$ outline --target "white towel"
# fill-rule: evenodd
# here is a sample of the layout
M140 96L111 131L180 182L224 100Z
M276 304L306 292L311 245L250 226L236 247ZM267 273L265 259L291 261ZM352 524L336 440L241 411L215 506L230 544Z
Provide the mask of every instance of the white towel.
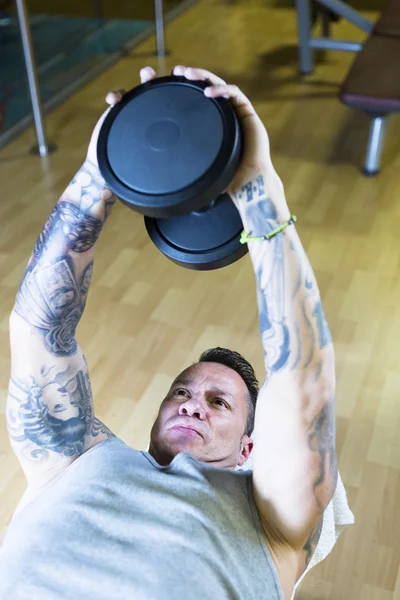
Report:
M296 584L294 590L291 600L295 599L295 594L298 587L305 576L312 568L326 558L333 548L341 533L349 526L355 523L355 518L348 504L346 491L339 472L336 490L332 498L323 515L323 525L319 541L311 560L307 568ZM248 461L240 467L235 470L244 470L252 469L251 456Z

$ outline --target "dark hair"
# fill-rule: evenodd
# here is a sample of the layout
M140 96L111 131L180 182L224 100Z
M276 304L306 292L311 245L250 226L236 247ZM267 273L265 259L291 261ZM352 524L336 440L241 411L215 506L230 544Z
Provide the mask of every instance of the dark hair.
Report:
M241 355L237 352L227 349L218 347L204 351L199 358L199 362L213 362L222 364L236 371L241 377L245 383L249 393L248 410L248 414L246 426L244 434L250 436L254 430L255 410L259 389L259 383L256 377L254 369L248 361Z

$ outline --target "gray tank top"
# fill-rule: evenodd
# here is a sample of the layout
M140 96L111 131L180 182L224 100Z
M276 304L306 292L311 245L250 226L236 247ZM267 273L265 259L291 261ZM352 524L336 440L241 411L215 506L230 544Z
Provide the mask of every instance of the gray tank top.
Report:
M116 436L95 446L80 457L36 499L14 516L8 529L0 555L0 596L1 600L233 600L284 600L277 572L263 535L252 492L252 471L238 471L211 466L198 461L188 453L179 453L167 467L160 466L149 453L130 448Z

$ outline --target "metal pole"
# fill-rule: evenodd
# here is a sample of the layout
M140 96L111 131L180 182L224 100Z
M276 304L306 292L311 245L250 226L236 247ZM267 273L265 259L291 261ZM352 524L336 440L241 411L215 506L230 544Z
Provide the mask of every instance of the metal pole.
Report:
M331 33L330 20L330 16L328 11L323 7L321 9L321 15L322 37L325 38L330 38Z
M362 44L355 42L350 42L342 40L333 40L329 38L312 38L310 42L310 47L314 49L334 50L350 52L359 52L363 48Z
M27 12L25 4L25 0L16 0L19 24L27 73L35 126L38 145L38 152L41 157L49 155L49 148L46 139L41 101L35 62Z
M352 8L347 4L341 0L318 0L318 2L329 9L335 13L340 15L354 25L367 33L372 33L375 24L364 17L356 10Z
M369 175L374 175L378 173L380 168L380 161L382 152L385 129L386 119L385 117L376 117L372 119L370 130L367 150L364 168L364 174Z
M314 69L313 56L310 45L311 33L311 13L310 0L297 0L297 22L299 45L299 54L300 70L301 74L308 74L312 73Z
M156 27L157 49L157 55L160 57L166 57L165 43L164 22L163 8L163 4L162 0L155 0L154 5L155 3L155 17Z

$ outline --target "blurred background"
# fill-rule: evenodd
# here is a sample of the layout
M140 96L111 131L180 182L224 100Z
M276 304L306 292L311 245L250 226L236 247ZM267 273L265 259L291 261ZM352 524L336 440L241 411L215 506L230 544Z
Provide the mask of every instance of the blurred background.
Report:
M52 106L92 78L130 47L148 34L155 22L155 4L150 0L139 2L125 2L121 0L74 0L70 1L31 0L26 3L42 99L45 106ZM26 73L16 6L14 0L0 0L0 53L2 57L0 64L0 141L8 139L7 133L29 117L31 112L30 98L26 83ZM189 4L188 0L166 0L163 4L164 15L170 17Z
M177 64L207 68L240 87L249 96L269 132L273 163L283 182L289 207L298 218L296 226L317 278L336 353L337 389L336 404L338 465L357 523L342 534L330 556L307 575L295 600L400 600L400 351L400 241L400 119L394 113L387 122L380 174L366 178L363 168L371 117L340 102L339 92L357 55L330 49L313 50L314 69L306 76L300 72L297 10L293 0L171 0L164 2L166 58L157 54L154 3L147 1L28 0L27 5L42 99L54 107L45 112L46 136L58 150L42 158L30 152L37 141L31 122L31 109L15 4L0 0L0 130L4 136L22 122L0 151L0 541L26 484L6 436L5 407L10 369L8 317L33 246L53 206L83 162L93 127L105 107L106 92L139 84L139 69L148 64L162 74ZM94 278L77 336L87 358L98 417L128 444L145 450L158 408L176 374L196 359L205 348L224 346L241 352L254 366L261 381L264 375L253 269L248 257L215 272L193 272L170 263L149 240L141 216L117 203L96 248ZM364 48L371 34L337 15L324 21L319 5L312 3L312 34L319 37L327 27L331 39L348 40ZM399 99L400 72L384 70L400 53L376 57L370 80L378 90L385 85ZM347 4L373 27L387 4L386 0L352 0Z

